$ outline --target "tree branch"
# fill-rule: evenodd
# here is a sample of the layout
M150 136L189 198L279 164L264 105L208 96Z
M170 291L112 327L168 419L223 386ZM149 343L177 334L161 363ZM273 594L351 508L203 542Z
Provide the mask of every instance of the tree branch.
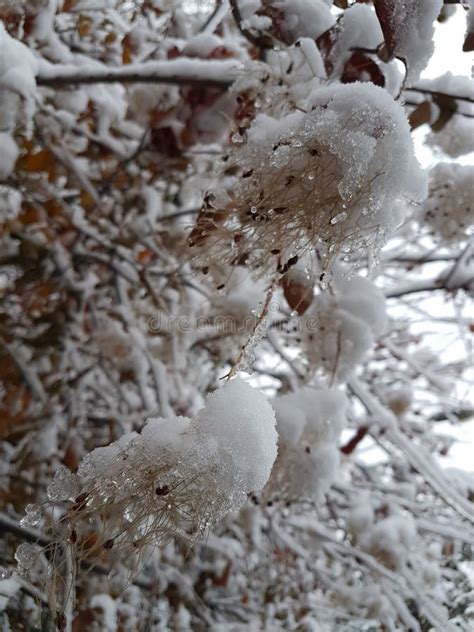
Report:
M413 86L404 90L406 91L415 92L432 96L437 97L443 97L450 98L455 100L464 101L470 103L474 103L474 98L472 97L461 95L451 94L433 90L423 88L421 87Z
M149 62L115 67L104 65L98 65L82 67L70 65L54 64L42 61L36 78L38 86L60 87L77 84L112 83L128 83L132 82L145 83L156 83L186 85L200 85L214 87L227 88L235 81L242 66L237 61L219 61L184 58L179 58L172 60Z
M271 38L262 34L256 35L243 26L243 19L240 10L238 0L229 0L231 8L232 15L237 26L241 34L251 43L258 48L266 49L272 47L273 43Z
M396 298L411 294L423 292L430 292L439 290L450 291L461 289L468 291L470 291L473 281L472 277L464 276L460 276L456 283L451 282L446 278L441 277L434 280L416 280L408 284L392 288L385 292L385 298Z

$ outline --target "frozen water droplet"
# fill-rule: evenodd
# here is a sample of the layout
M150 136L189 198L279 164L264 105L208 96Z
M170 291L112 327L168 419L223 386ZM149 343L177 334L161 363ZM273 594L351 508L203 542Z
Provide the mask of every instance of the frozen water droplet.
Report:
M38 554L38 547L32 544L26 543L21 543L18 547L15 553L15 558L19 565L22 570L28 570L32 568L37 558Z
M62 465L57 471L53 480L48 487L48 498L53 501L61 501L68 500L77 496L80 492L80 485L78 477Z
M347 213L346 211L342 211L342 212L338 214L334 217L331 220L331 225L334 225L345 220L347 217Z
M39 506L32 504L28 504L25 509L25 515L20 521L20 525L27 527L32 526L36 526L40 522L41 518L41 510Z

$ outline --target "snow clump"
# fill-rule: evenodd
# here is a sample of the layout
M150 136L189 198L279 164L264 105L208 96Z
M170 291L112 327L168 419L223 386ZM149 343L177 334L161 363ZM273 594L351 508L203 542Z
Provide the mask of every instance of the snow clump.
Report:
M434 50L433 36L434 32L434 25L443 5L443 0L399 0L395 2L380 3L388 5L386 9L381 9L382 19L386 23L384 31L386 44L392 54L404 60L407 67L407 85L413 85L429 62Z
M429 196L422 211L421 222L428 224L434 235L448 241L456 241L464 239L471 233L474 222L474 166L470 165L465 166L454 163L438 163L430 172L430 189Z
M275 14L278 22L278 29L280 34L286 43L290 44L302 37L307 37L315 40L334 25L335 21L330 9L324 1L320 0L274 0L268 4L271 6L271 12Z
M251 492L259 492L267 482L277 451L277 436L273 409L262 394L238 378L229 382L208 397L205 407L193 418L181 417L148 419L141 433L131 432L105 447L95 449L83 459L77 474L80 490L68 515L78 535L90 518L94 523L96 532L101 534L94 546L98 551L111 549L130 554L140 551L145 545L160 543L179 533L189 537L197 536L229 512L240 508ZM55 485L54 496L60 493Z
M456 158L474 152L474 123L472 118L461 116L453 116L443 128L442 131L430 133L427 138L427 143L431 146L437 149L441 149L446 155L452 158Z
M385 298L382 292L368 279L358 276L348 279L338 272L335 276L330 291L322 292L314 298L311 306L301 319L301 333L302 345L308 362L312 368L319 369L329 378L331 383L339 382L347 379L364 359L386 327L387 321Z
M21 119L27 136L31 135L32 125L32 119L35 109L36 82L35 78L38 68L38 62L29 48L9 35L1 21L0 24L0 136L2 151L0 157L0 179L6 179L13 170L19 151L15 141L12 135Z
M338 254L360 251L375 255L391 231L401 220L408 200L421 201L425 196L425 176L415 158L408 124L404 111L387 92L372 84L354 83L317 88L308 99L307 112L295 111L278 119L262 114L258 115L247 133L245 142L224 160L224 172L239 174L221 179L221 185L207 194L204 207L189 238L189 245L194 250L196 264L205 269L213 264L245 265L261 274L271 271L284 273L303 255L316 247L322 254L324 267L329 268Z
M339 441L341 432L345 424L345 415L347 400L344 394L336 389L324 390L306 386L289 394L277 397L273 403L276 414L279 439L278 454L270 479L265 490L265 497L289 500L301 500L308 499L319 500L330 487L335 479L339 463Z

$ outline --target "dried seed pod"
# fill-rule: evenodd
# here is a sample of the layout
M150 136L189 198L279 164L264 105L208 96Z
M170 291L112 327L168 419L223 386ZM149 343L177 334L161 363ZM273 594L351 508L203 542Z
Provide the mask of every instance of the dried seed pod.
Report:
M388 93L371 84L347 84L318 89L310 99L313 108L307 113L296 111L277 120L264 115L258 116L247 133L245 144L236 149L230 159L239 169L240 177L221 177L221 185L206 196L204 205L189 239L191 254L200 267L227 263L235 266L243 252L248 253L244 264L261 276L269 271L285 273L298 258L316 247L321 253L323 271L329 269L338 254L359 251L375 255L389 232L399 220L406 198L421 200L425 194L425 178L414 156L409 127L403 110Z

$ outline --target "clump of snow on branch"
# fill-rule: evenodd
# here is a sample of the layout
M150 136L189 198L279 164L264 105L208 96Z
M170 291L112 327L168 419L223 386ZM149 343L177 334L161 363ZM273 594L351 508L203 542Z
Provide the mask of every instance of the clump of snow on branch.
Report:
M272 0L269 5L277 17L279 30L287 43L292 43L302 37L307 37L312 39L316 39L334 25L335 20L327 3L322 0Z
M338 382L348 378L364 359L386 327L387 320L384 294L368 279L358 276L347 278L337 272L329 290L319 294L314 298L311 306L305 313L301 320L301 335L304 351L312 368L319 368L333 382Z
M19 154L19 149L13 137L8 133L0 132L0 144L2 151L0 162L0 180L6 179L12 172Z
M72 524L90 517L102 535L95 545L98 550L139 551L148 543L160 543L179 532L193 538L230 511L240 508L250 492L259 492L267 482L277 451L277 437L274 412L265 397L240 379L234 379L208 397L204 408L194 417L150 418L140 433L131 432L105 447L95 449L82 460L77 476L62 469L50 486L49 495L54 500L73 500L74 504L68 515Z
M420 79L417 83L417 88L434 92L445 93L449 95L471 98L471 100L474 96L474 89L472 81L469 77L461 75L455 75L448 71L442 75L433 79Z
M443 5L442 0L381 0L375 5L384 31L386 45L389 53L404 60L407 67L407 85L411 85L419 78L420 74L427 65L434 51L433 37L434 33L434 25Z
M359 537L361 548L369 552L386 566L393 569L399 569L405 566L416 543L416 524L412 516L407 513L389 516L377 522L366 529Z
M276 414L279 439L277 459L265 491L268 497L289 500L299 500L306 499L319 500L333 483L339 466L339 438L344 425L347 402L345 395L336 389L326 390L307 386L288 394L277 397L273 403Z
M277 451L274 413L265 396L239 379L235 379L208 397L205 408L197 414L191 427L194 437L202 466L212 463L217 472L211 476L214 493L221 493L233 509L241 506L249 492L261 490L268 479Z
M442 150L446 155L452 158L456 158L469 153L474 152L474 123L471 117L459 116L454 115L448 122L440 132L431 132L427 138L427 144L434 148Z
M415 159L407 121L403 110L385 91L371 84L350 84L317 89L308 100L307 112L293 112L278 120L262 114L256 117L241 148L236 148L225 163L225 169L234 168L240 175L228 178L225 187L217 187L206 195L206 202L188 242L195 253L197 263L203 267L225 260L232 264L243 264L262 273L272 270L285 271L301 256L316 246L322 250L323 268L329 268L336 255L361 250L375 255L390 232L402 218L406 200L422 200L426 192L424 175Z
M464 239L471 233L474 222L474 167L470 165L465 166L454 163L439 163L430 171L430 187L429 196L422 210L422 221L426 222L435 236L450 241Z
M31 134L32 126L32 118L35 111L35 105L37 60L29 48L9 35L2 23L0 23L0 136L2 151L0 157L0 179L6 179L13 170L19 151L16 143L12 136L18 124L21 123L27 136Z

